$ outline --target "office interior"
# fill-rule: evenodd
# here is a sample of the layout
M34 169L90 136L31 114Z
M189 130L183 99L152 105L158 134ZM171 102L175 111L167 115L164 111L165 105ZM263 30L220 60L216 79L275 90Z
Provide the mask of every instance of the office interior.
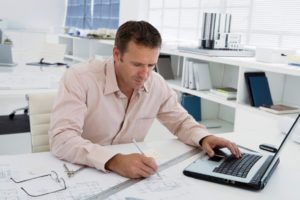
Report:
M33 150L34 124L30 123L30 116L35 114L28 109L30 95L40 93L56 93L61 75L75 64L90 59L106 59L111 56L114 36L118 26L129 20L144 20L149 22L160 31L163 41L161 51L162 58L170 59L162 62L170 68L161 74L178 96L178 100L189 112L199 123L204 124L211 133L221 136L231 132L244 133L253 132L260 133L261 141L268 143L273 136L284 136L299 113L300 103L300 95L297 89L300 84L300 0L262 0L141 0L0 0L0 44L11 46L13 66L0 65L0 125L0 156L27 154L42 151L42 148ZM246 73L262 72L267 79L270 96L274 105L284 105L293 110L278 111L253 105L253 101L245 75ZM146 143L177 138L156 119L145 138ZM193 71L194 86L184 85L188 66L195 64L205 70ZM300 152L300 128L297 124L290 139L296 151ZM235 88L234 92L224 94L216 89ZM220 25L207 21L209 17L219 20ZM201 83L206 85L201 89L197 88L196 81ZM41 62L52 65L40 66ZM195 98L190 101L186 96ZM46 113L51 115L51 110ZM216 30L212 34L211 29Z
M94 21L94 28L92 17L86 19L86 25L82 21L72 22L75 27L66 26L68 1L57 0L53 1L45 1L27 0L22 2L1 0L1 15L0 28L2 32L2 41L8 40L12 42L13 61L19 64L22 63L39 62L43 55L47 54L44 44L58 44L62 43L66 45L65 58L73 63L80 62L92 57L105 58L110 56L113 40L108 40L97 44L96 40L84 41L83 37L89 32L97 30L97 25L100 24L98 30L114 31L118 25L130 20L142 20L149 21L161 32L163 40L162 52L182 46L196 46L201 44L201 37L203 33L203 23L204 13L231 13L231 32L240 34L242 47L254 49L263 53L256 55L261 63L288 63L276 57L278 53L292 52L296 55L300 45L299 29L297 24L300 23L297 10L299 2L295 1L288 2L280 1L273 3L266 1L235 1L231 0L207 1L203 0L177 1L162 0L152 1L125 0L104 2L107 3L117 3L118 11L113 24ZM26 107L28 103L24 95L35 90L44 90L32 85L47 85L47 83L38 83L43 78L37 78L38 74L26 72L24 76L33 77L25 81L32 80L27 88L19 88L6 89L10 76L2 76L1 115L6 116L10 114L16 109ZM207 118L213 118L214 112L218 112L222 119L235 127L224 130L254 129L251 125L247 125L247 120L252 118L257 121L256 126L262 127L259 122L264 115L269 115L269 113L259 113L254 116L244 116L245 111L238 112L230 107L224 106L220 103L203 98L202 113L222 107L217 111L212 111L213 114L208 114ZM270 74L269 81L275 83L270 86L273 99L279 103L284 103L295 106L299 105L299 95L295 94L293 91L299 81L292 73L291 77L281 76L280 73ZM8 154L31 152L30 134L1 134L1 149L0 154ZM248 69L224 66L221 68L212 62L213 71L233 71L224 74L220 79L233 79L229 80L222 80L221 85L237 87L237 83L231 85L230 81L237 82L240 71ZM153 131L150 130L149 139L168 138L174 136L158 122L153 125ZM285 121L289 121L289 115L275 115L267 118L268 123L275 124L271 130L287 126ZM179 57L172 56L172 66L174 74L176 69ZM241 96L241 103L243 104L246 91L242 91L237 94ZM73 42L71 38L80 40L71 47L68 43ZM54 77L57 86L60 77ZM208 125L222 126L212 122ZM73 51L73 56L69 55L67 51ZM2 67L1 71L4 73L7 67ZM15 114L23 114L22 109ZM55 90L56 86L52 87L48 90ZM85 1L72 2L76 3L84 3ZM88 53L88 48L94 49ZM75 34L83 35L78 38ZM181 95L182 91L175 90ZM97 0L90 2L97 4ZM218 79L214 77L211 73L212 79ZM215 85L220 85L217 80ZM265 9L270 6L273 9ZM11 85L15 83L13 78ZM281 91L275 91L279 87Z

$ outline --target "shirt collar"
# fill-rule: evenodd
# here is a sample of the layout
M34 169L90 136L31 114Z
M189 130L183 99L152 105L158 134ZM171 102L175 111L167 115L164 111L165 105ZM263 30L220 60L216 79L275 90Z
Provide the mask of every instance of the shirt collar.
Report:
M106 65L105 84L104 89L104 95L110 94L115 92L120 91L120 90L117 83L116 75L114 67L114 62L113 58L111 58L107 60Z
M105 95L120 91L119 87L118 86L115 69L114 66L114 62L113 58L111 58L107 60L106 65L105 84L104 89L104 95ZM150 75L149 79L145 82L143 87L138 90L138 93L143 92L149 93L150 81L152 75Z

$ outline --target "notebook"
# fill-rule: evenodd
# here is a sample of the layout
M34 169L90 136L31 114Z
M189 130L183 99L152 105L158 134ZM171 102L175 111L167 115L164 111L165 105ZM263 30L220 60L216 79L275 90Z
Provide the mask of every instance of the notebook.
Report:
M9 45L0 44L0 67L3 66L8 67L12 66L16 66L17 64L13 62L13 60L11 46Z
M254 190L260 190L264 188L271 176L276 167L279 163L279 156L282 149L287 140L294 128L299 118L300 114L299 114L290 129L281 143L277 151L274 155L267 154L253 153L244 152L242 158L238 159L227 153L223 151L216 152L216 156L210 158L206 155L203 152L200 157L184 169L183 173L187 176L195 178L228 185ZM240 164L244 162L245 166ZM232 168L233 165L236 168Z
M250 101L252 106L258 107L264 105L273 105L273 101L271 95L267 78L264 72L246 72L245 75L245 77L249 93Z

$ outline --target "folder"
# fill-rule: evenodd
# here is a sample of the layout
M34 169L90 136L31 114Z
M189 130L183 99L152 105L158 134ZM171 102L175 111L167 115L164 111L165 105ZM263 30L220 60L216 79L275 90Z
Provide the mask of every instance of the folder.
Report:
M201 121L201 98L199 97L184 93L183 93L181 97L181 103L182 105L193 118L197 121Z

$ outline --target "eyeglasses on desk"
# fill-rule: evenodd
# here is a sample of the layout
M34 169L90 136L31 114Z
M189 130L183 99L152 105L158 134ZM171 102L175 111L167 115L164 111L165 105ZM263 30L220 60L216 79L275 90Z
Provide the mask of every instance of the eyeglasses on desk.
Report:
M15 183L22 183L37 179L45 177L51 177L51 179L58 183L62 186L61 188L56 190L43 193L39 194L33 194L27 190L23 187L20 188L28 195L32 197L36 197L43 196L45 195L54 193L68 189L67 188L64 179L58 176L57 172L53 171L52 171L48 174L46 174L30 178L21 180L18 180L18 181L11 177L10 179Z

